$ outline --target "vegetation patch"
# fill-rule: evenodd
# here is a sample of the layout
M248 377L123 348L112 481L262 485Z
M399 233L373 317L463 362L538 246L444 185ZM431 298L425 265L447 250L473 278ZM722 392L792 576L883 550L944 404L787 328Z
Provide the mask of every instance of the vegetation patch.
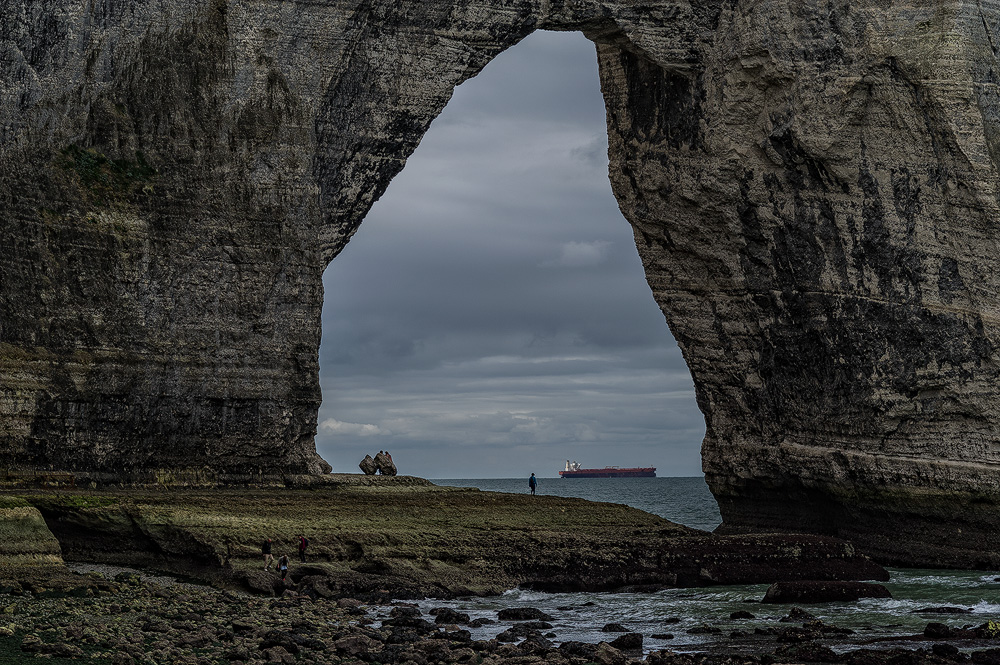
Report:
M122 497L90 494L70 494L52 494L27 497L29 502L33 505L48 509L71 508L96 508L119 505L122 501Z
M79 184L98 205L107 205L125 200L134 194L137 190L150 191L157 172L148 162L142 152L136 151L134 160L122 159L111 159L97 151L72 144L61 151L56 163L61 168L74 174Z
M21 497L0 495L0 510L15 508L25 507L29 505L27 501Z

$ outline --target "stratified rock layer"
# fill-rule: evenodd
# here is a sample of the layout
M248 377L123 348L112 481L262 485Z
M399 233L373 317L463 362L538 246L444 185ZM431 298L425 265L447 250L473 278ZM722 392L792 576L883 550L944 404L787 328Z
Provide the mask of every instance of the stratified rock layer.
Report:
M190 467L241 473L318 472L325 467L314 451L322 270L342 248L460 83L536 28L581 30L597 44L608 114L612 185L634 233L651 287L689 363L707 425L703 464L728 528L802 529L847 535L886 559L908 562L998 566L997 257L998 4L992 1L909 3L819 1L481 2L331 0L322 4L296 2L3 0L0 14L0 453L19 464L110 472Z
M37 491L24 494L50 541L57 539L66 560L127 564L173 571L270 593L279 576L262 570L261 542L271 538L275 557L295 552L300 532L310 540L306 566L293 566L293 577L312 576L331 595L413 597L497 594L516 586L551 591L590 591L768 583L776 581L888 579L888 573L845 541L808 534L715 535L684 527L628 506L549 496L515 495L458 488L441 488L414 477L332 474L308 488L233 488L156 490L142 489Z

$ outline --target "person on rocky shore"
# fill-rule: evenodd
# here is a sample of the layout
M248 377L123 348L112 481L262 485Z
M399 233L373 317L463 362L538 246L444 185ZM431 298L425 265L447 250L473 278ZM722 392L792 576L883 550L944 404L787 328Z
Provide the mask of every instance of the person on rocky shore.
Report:
M536 491L537 481L534 473L531 473L528 483L531 495L535 495Z
M286 576L288 570L289 562L287 555L283 554L278 561L278 571L280 572L282 580L285 580Z
M272 554L272 539L268 538L263 541L262 548L262 554L264 561L264 569L265 571L269 570L270 565L274 562L274 558Z
M298 549L300 560L302 563L306 563L305 553L307 546L308 548L309 543L308 539L303 535L298 536L299 540Z

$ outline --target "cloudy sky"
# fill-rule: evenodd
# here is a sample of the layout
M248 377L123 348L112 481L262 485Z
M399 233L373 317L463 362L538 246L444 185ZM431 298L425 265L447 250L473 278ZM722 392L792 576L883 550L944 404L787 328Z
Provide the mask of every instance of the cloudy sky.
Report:
M496 59L479 76L463 84L346 249L327 269L321 359L323 398L316 446L337 472L355 472L362 456L388 449L402 473L432 478L554 477L569 458L586 466L657 466L659 476L700 476L699 446L705 430L688 370L647 286L628 225L618 209L607 178L607 141L594 46L578 33L537 32Z

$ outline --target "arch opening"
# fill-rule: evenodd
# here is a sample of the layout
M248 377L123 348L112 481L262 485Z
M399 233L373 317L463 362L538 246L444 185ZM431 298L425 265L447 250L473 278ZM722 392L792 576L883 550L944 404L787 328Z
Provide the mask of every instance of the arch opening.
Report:
M320 361L323 401L318 420L317 451L339 471L354 471L363 455L390 449L401 472L432 478L554 476L569 457L586 465L656 466L660 476L700 476L700 444L705 432L689 371L649 290L628 222L622 217L608 180L607 133L593 44L579 33L537 31L492 61L480 75L463 84L346 248L327 268Z

